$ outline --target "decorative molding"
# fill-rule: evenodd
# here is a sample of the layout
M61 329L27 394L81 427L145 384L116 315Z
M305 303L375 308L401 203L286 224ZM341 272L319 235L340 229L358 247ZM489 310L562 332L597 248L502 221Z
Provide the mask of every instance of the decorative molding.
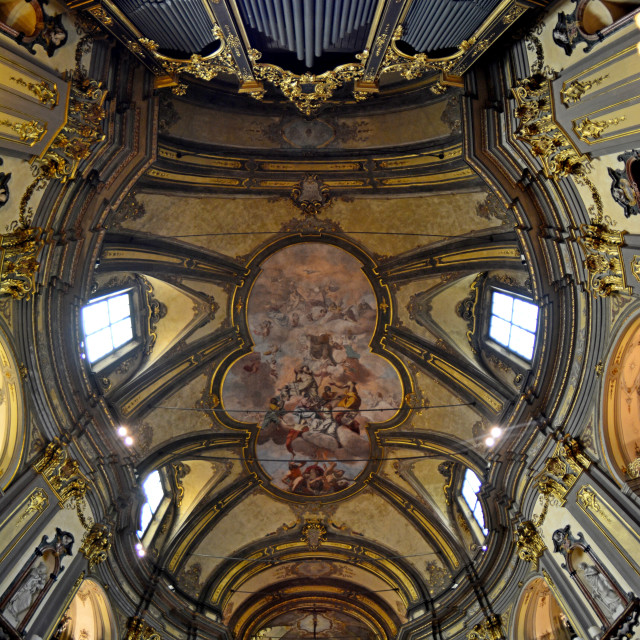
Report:
M79 551L88 561L90 570L107 559L107 555L112 543L112 534L108 526L102 524L94 523L90 529L84 535Z
M605 75L596 78L584 81L575 80L564 84L560 92L562 102L567 106L578 103L586 93L596 86L602 83L609 75Z
M127 628L125 636L125 640L161 640L161 636L141 618L136 616L129 619L127 623Z
M529 562L533 566L534 570L538 570L538 561L546 549L546 546L535 525L532 521L524 521L517 526L516 533L516 544L518 556L522 561Z
M15 132L19 137L21 141L31 146L40 141L47 131L46 123L41 123L36 120L27 121L23 120L14 122L6 118L0 121L0 126L4 126Z
M580 122L575 122L573 125L574 132L578 135L579 139L585 142L590 143L594 140L601 138L603 132L609 128L617 125L622 121L626 120L626 116L623 116L605 120L593 121L590 118L586 117Z
M318 549L321 543L326 542L326 529L323 523L318 520L308 520L302 528L302 533L301 540L305 542L310 550L314 551Z
M64 446L55 441L49 443L41 457L33 465L34 470L42 476L54 493L62 508L68 503L79 508L84 499L90 483L80 470L77 462L69 457Z
M365 65L368 55L367 51L355 55L357 62L344 64L318 75L309 73L299 75L275 65L258 62L262 54L254 48L248 51L255 77L259 80L266 81L273 85L303 113L308 116L314 113L333 96L334 92L347 82L357 81L364 75ZM362 100L369 96L369 92L354 91L355 100ZM263 99L264 89L252 95L258 99Z
M491 615L485 618L483 622L476 624L473 628L467 635L467 640L502 640L504 637L502 623L499 615Z
M18 85L24 87L35 96L40 103L52 109L57 105L59 98L57 87L53 84L43 80L37 83L25 81L23 78L13 76L9 79L13 81Z
M598 514L602 519L611 524L611 518L608 516L599 500L597 495L589 486L582 486L578 492L577 497L577 502L585 511L588 510Z
M318 216L323 208L331 205L332 201L329 188L317 175L308 174L300 181L299 185L293 188L291 194L291 200L295 206L299 208L305 216Z
M583 175L587 173L589 160L587 156L578 152L562 129L553 121L551 94L551 79L539 72L518 81L516 87L511 89L517 104L515 115L520 121L514 136L529 146L532 154L541 162L545 176L551 179L557 180L570 175Z
M582 236L578 240L585 253L585 258L583 263L589 274L588 287L595 297L606 297L616 293L631 293L631 289L626 285L621 248L624 243L625 231L610 230L603 222L581 225Z
M176 491L175 495L176 505L179 509L181 507L184 495L184 488L182 481L191 471L190 467L184 463L181 462L172 464L173 472L173 478Z
M40 265L37 258L46 241L42 228L31 228L19 227L13 231L0 236L0 295L6 295L18 300L29 299L35 290L35 275Z
M44 512L50 502L45 491L39 488L31 493L28 498L28 503L15 526L17 526L32 515L36 513L40 514Z

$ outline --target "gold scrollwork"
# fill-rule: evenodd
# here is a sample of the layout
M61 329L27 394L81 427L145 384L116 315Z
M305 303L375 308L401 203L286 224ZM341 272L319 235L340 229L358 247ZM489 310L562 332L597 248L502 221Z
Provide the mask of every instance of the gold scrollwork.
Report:
M299 185L293 188L291 194L291 199L294 205L300 209L306 216L316 216L320 213L321 209L330 205L332 201L329 187L325 185L321 179L316 175L307 174L300 182Z
M112 534L110 530L106 525L96 523L85 533L79 550L88 561L89 569L93 569L97 565L105 561L112 544Z
M609 75L605 75L600 77L589 80L582 81L576 80L565 84L560 92L562 101L566 106L577 103L581 100L584 95L594 87L602 83Z
M7 119L0 120L0 125L7 127L16 133L19 137L21 141L27 143L32 146L41 140L47 130L46 124L34 120L18 122L13 122Z
M545 176L556 180L571 175L584 175L588 170L588 157L576 150L567 136L558 126L553 119L551 103L551 92L550 79L541 73L536 73L531 76L520 80L512 91L517 103L515 114L520 121L515 136L529 146L533 155L541 162Z
M630 268L633 275L640 283L640 256L636 255L632 260L630 264Z
M626 115L621 117L597 121L593 121L586 117L579 123L574 123L573 129L582 141L589 142L599 139L604 131L609 128L617 125L626 119Z
M47 445L43 454L34 465L34 471L40 473L54 493L61 507L67 504L78 507L84 499L89 486L89 482L80 470L77 461L69 458L66 450L59 442L52 442Z
M588 288L592 291L594 297L605 297L617 293L630 293L630 288L627 287L624 274L621 247L624 242L625 231L610 230L603 222L586 225L581 225L582 237L578 238L585 254L584 265L589 274Z
M172 464L174 475L174 481L176 489L176 507L181 507L185 492L182 480L187 476L190 471L190 467L182 462Z
M499 615L491 615L485 618L481 623L475 625L471 631L467 635L468 640L501 640L504 636L502 623Z
M129 619L127 625L127 630L125 636L125 640L161 640L160 635L141 618L136 616Z
M516 544L518 557L524 561L530 563L537 569L539 559L545 550L546 546L535 525L532 521L524 521L517 526L516 533Z
M37 168L37 179L44 180L57 179L63 182L74 178L80 161L89 156L92 145L104 139L101 127L101 123L105 116L103 105L106 93L97 81L75 74L72 83L67 123L53 141L44 157L36 160L34 164Z
M326 542L326 527L318 520L308 520L302 528L302 533L301 540L305 542L310 550L314 551L318 549L321 543Z
M509 25L515 22L521 15L527 11L527 8L520 5L514 5L503 15L502 20L502 24Z
M405 54L396 46L403 36L403 28L401 24L394 32L384 57L381 67L380 75L393 72L398 73L407 80L417 79L429 71L442 71L446 73L450 71L461 56L475 44L475 39L471 39L462 43L458 52L448 58L432 59L423 53L412 55Z
M113 20L107 13L103 7L100 6L89 9L89 13L100 22L104 25L108 27L113 25Z
M586 510L589 510L600 515L604 521L611 523L611 520L604 510L599 500L597 495L590 487L584 486L578 491L577 500L581 507Z
M159 53L157 43L147 38L139 38L137 47L142 45L162 66L165 71L173 78L184 74L191 75L203 80L209 81L221 74L229 74L236 77L241 83L244 79L241 72L234 58L229 45L234 46L236 41L229 42L218 25L213 25L213 36L221 42L217 50L206 56L194 54L188 59L178 59L169 57ZM261 86L257 86L252 90L246 93L257 99L261 99L264 94L264 90ZM175 95L184 95L187 86L178 82L171 90Z
M19 227L11 233L0 235L0 295L8 295L15 299L28 299L35 290L35 273L39 267L37 256L45 242L42 228L25 228Z
M37 98L39 102L51 108L54 108L58 102L58 92L56 86L44 80L38 83L29 82L20 77L12 77L10 79L20 86L24 87L29 91Z
M304 114L310 115L331 98L336 90L347 82L358 80L364 75L364 64L368 56L367 50L355 56L358 61L342 65L318 75L307 73L299 75L272 64L259 63L261 52L251 49L248 56L252 62L254 74L257 79L271 83L276 87Z
M24 511L20 517L16 526L35 513L43 513L49 503L48 497L45 491L41 489L36 489L29 495L27 504Z

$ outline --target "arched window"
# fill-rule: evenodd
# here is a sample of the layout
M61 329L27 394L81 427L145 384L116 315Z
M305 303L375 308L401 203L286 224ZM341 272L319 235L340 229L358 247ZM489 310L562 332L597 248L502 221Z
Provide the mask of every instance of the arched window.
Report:
M161 477L159 471L153 471L147 477L142 486L146 499L141 509L140 516L140 527L138 531L138 537L142 538L148 529L154 516L163 500L165 496Z
M463 480L461 492L463 498L470 510L473 517L485 536L489 533L485 525L484 513L480 502L477 495L481 488L482 484L477 475L472 470L467 469Z

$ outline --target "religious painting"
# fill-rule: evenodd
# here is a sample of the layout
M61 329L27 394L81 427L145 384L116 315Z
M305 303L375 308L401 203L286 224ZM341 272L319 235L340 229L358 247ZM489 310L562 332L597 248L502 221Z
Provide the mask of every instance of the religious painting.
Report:
M297 495L317 496L334 494L350 487L366 466L371 454L370 425L388 421L394 417L402 400L402 386L397 371L388 360L372 352L370 346L377 320L377 303L373 289L358 260L346 251L329 244L310 242L288 246L266 259L251 291L247 304L248 325L254 345L253 350L235 363L226 375L222 395L225 411L238 421L258 424L259 430L255 443L255 454L262 470L276 489Z

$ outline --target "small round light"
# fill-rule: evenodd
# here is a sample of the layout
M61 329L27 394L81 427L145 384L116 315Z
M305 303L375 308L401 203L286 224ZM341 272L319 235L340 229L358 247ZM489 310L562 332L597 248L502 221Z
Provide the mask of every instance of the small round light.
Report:
M640 14L637 14L635 18L635 22L637 27L640 29ZM640 49L640 44L639 47Z
M135 548L138 550L143 549L143 547L142 543L138 542L137 544L136 542Z
M480 548L484 551L486 551L487 550L487 546L485 545L484 545Z
M133 438L130 436L128 436L124 438L124 444L127 446L132 446L134 442Z
M493 447L495 443L495 439L492 437L487 437L485 440L485 445L488 447Z
M121 426L117 429L117 434L121 437L123 437L127 435L128 433L127 427Z
M491 430L490 432L492 437L495 438L499 438L502 434L502 430L500 427L494 426Z
M146 554L145 550L142 548L141 548L137 550L137 556L141 558L145 556Z

